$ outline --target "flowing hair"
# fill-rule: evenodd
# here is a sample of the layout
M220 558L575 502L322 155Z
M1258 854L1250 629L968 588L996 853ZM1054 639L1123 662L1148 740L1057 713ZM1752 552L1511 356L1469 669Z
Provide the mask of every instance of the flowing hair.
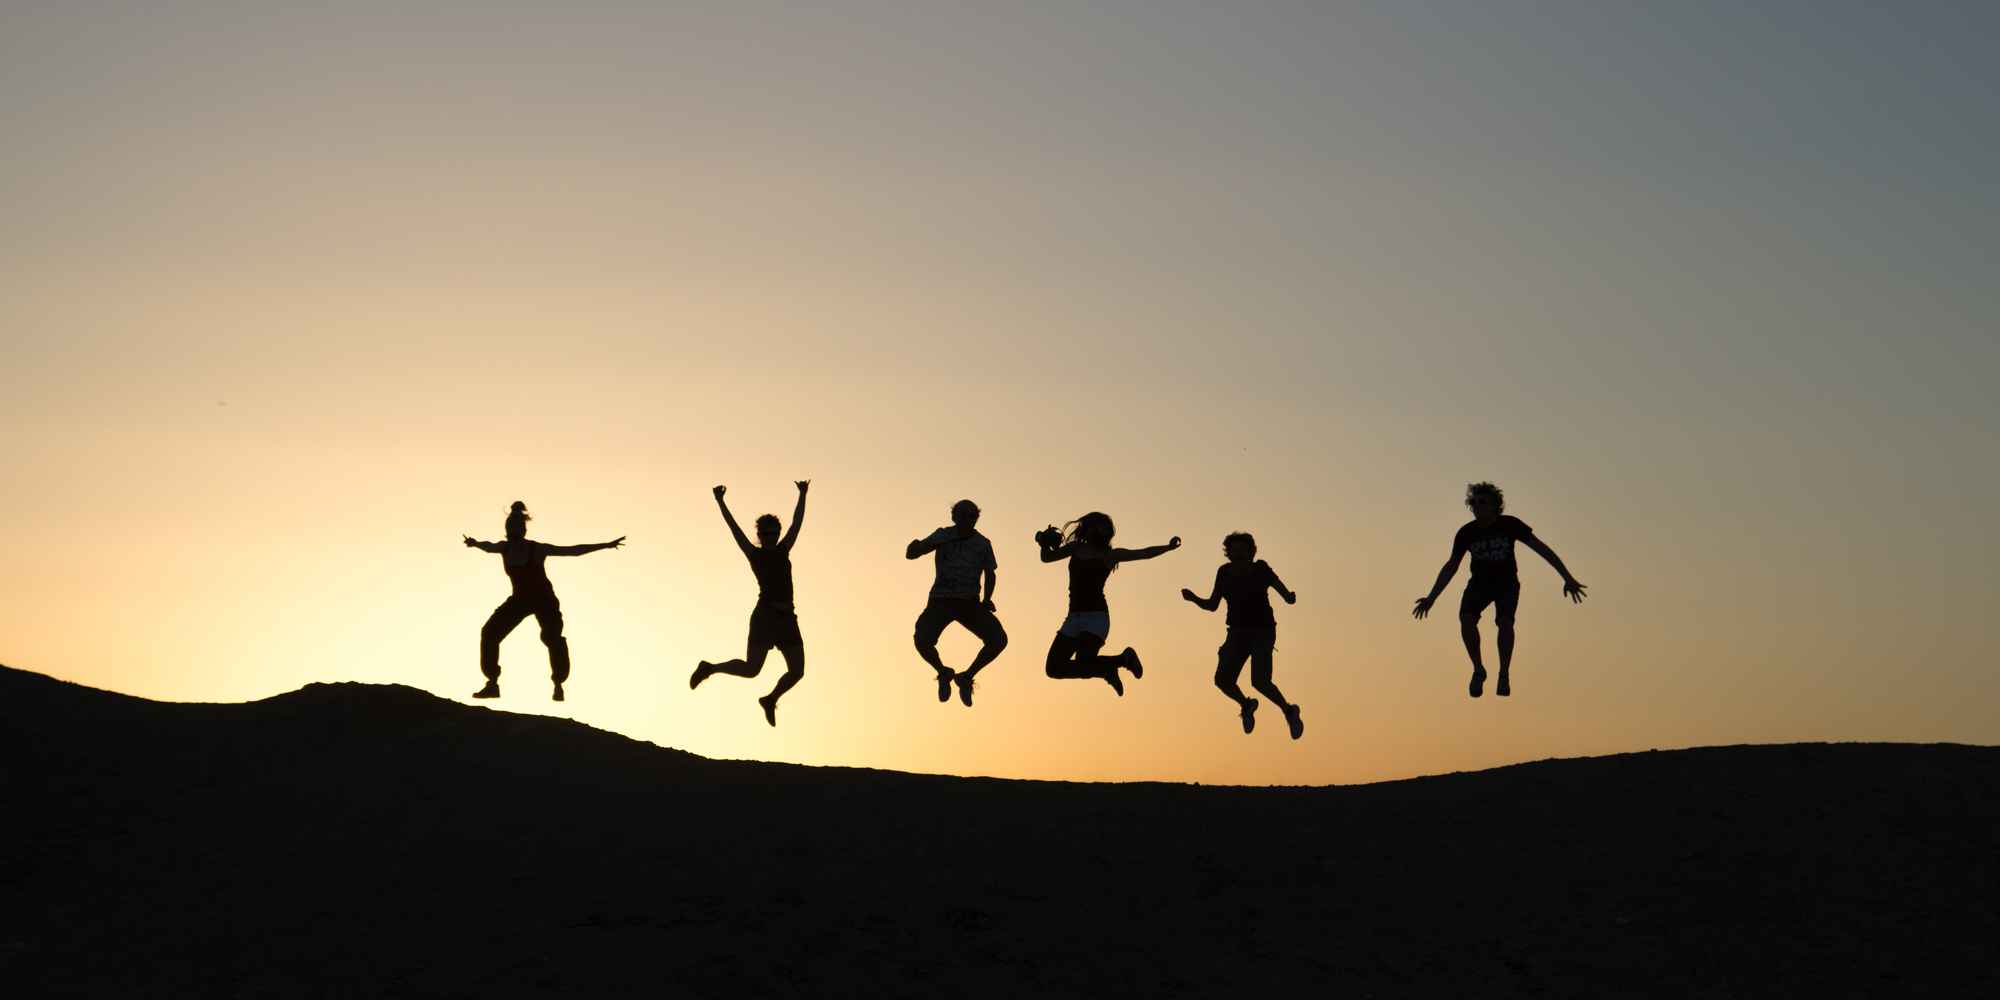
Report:
M1116 570L1117 562L1108 558L1112 540L1115 535L1115 526L1110 516L1102 512L1093 511L1065 524L1063 532L1064 538L1067 543L1105 550L1106 560L1112 572Z

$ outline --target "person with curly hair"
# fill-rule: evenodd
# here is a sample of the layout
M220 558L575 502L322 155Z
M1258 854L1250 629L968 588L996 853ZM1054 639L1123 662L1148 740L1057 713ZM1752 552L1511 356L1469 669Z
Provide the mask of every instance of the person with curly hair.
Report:
M1495 694L1504 698L1512 694L1509 673L1515 642L1515 615L1521 590L1513 547L1517 541L1543 557L1563 577L1563 594L1579 605L1585 597L1585 586L1574 578L1558 555L1521 520L1505 513L1504 492L1490 481L1468 484L1464 501L1474 519L1457 530L1450 556L1438 574L1430 593L1416 600L1412 617L1423 620L1469 554L1472 570L1458 610L1462 638L1473 667L1467 693L1480 698L1487 675L1482 658L1478 623L1483 612L1489 605L1495 608L1499 665Z
M799 534L805 510L809 481L797 481L798 501L789 530L780 539L780 521L772 514L759 515L755 523L759 543L753 546L737 524L725 501L726 486L718 485L712 491L733 538L749 564L759 586L759 596L750 617L745 657L717 663L701 660L688 680L691 689L696 688L716 672L745 678L758 676L771 649L777 648L788 667L769 693L757 699L768 725L775 726L775 709L779 698L802 679L805 660L803 642L795 611L790 553Z

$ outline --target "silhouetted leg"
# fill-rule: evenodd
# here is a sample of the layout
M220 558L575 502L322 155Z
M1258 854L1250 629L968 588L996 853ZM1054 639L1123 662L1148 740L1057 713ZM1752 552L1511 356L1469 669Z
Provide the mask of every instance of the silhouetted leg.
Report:
M570 655L568 645L563 633L563 619L558 605L536 610L541 640L547 649L550 661L552 682L559 687L565 683L570 673Z
M480 653L480 664L482 673L488 680L487 690L495 689L500 672L498 653L501 642L513 629L532 612L527 603L510 596L491 615L481 630Z
M1258 645L1251 650L1250 655L1252 684L1254 688L1279 707L1288 716L1292 714L1294 706L1286 700L1273 681L1273 647L1268 643Z
M1243 694L1238 683L1242 669L1249 656L1249 651L1232 636L1218 650L1218 663L1214 677L1214 684L1223 693L1234 701L1245 711L1255 711L1249 707L1253 702Z
M1080 647L1079 638L1058 634L1052 641L1045 663L1045 672L1048 677L1058 679L1080 679L1100 676L1088 664L1079 663L1076 656Z
M952 674L952 670L942 664L936 644L943 630L950 623L951 615L934 604L928 604L915 622L913 639L915 647L922 659L934 669L941 682L948 680ZM949 690L940 685L940 701L948 700Z
M765 698L773 704L801 680L804 672L805 656L803 644L778 647L786 665L786 670L778 679L772 690Z
M978 612L961 619L961 623L978 638L982 641L982 646L970 664L962 673L966 676L973 676L997 658L1007 647L1009 640L1004 628L995 615L981 608Z
M1515 643L1515 615L1518 605L1519 590L1517 584L1498 598L1495 604L1499 666L1495 689L1496 696L1511 696L1511 689L1509 671Z
M772 646L752 642L747 649L745 658L709 664L710 673L720 673L749 678L758 676Z

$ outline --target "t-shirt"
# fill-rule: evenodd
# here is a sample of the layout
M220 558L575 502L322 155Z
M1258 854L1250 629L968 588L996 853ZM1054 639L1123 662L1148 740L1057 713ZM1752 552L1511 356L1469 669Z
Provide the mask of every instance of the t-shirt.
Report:
M747 546L745 553L759 585L760 591L757 605L763 607L792 607L794 598L792 570L787 549L774 545L769 547Z
M1532 529L1517 518L1502 514L1489 525L1482 525L1476 520L1461 527L1455 536L1454 549L1469 554L1471 561L1471 576L1476 579L1515 579L1519 575L1514 553L1514 542L1532 535Z
M504 568L511 582L513 594L518 597L545 600L553 599L553 590L545 571L546 547L541 543L524 539L510 540L500 542Z
M978 599L981 595L981 574L998 566L989 540L975 530L970 535L961 536L955 526L937 529L923 541L934 547L935 581L930 594L935 597Z
M1109 560L1083 560L1072 557L1068 565L1069 587L1069 612L1109 612L1103 589L1113 567Z
M1227 626L1231 628L1275 628L1275 619L1269 599L1269 591L1277 582L1277 578L1266 562L1259 560L1247 566L1227 562L1217 570L1214 592L1227 602Z

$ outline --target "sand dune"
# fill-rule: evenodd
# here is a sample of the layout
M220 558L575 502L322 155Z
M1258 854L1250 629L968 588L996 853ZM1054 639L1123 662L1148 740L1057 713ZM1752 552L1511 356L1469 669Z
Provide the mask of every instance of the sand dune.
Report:
M312 996L1219 995L1286 987L1348 996L1962 994L1997 986L1989 959L2000 929L2000 749L1945 745L1806 745L1725 747L1546 762L1378 785L1313 790L1002 781L708 760L562 721L458 705L408 688L332 683L242 705L151 703L0 667L0 982L9 996Z

